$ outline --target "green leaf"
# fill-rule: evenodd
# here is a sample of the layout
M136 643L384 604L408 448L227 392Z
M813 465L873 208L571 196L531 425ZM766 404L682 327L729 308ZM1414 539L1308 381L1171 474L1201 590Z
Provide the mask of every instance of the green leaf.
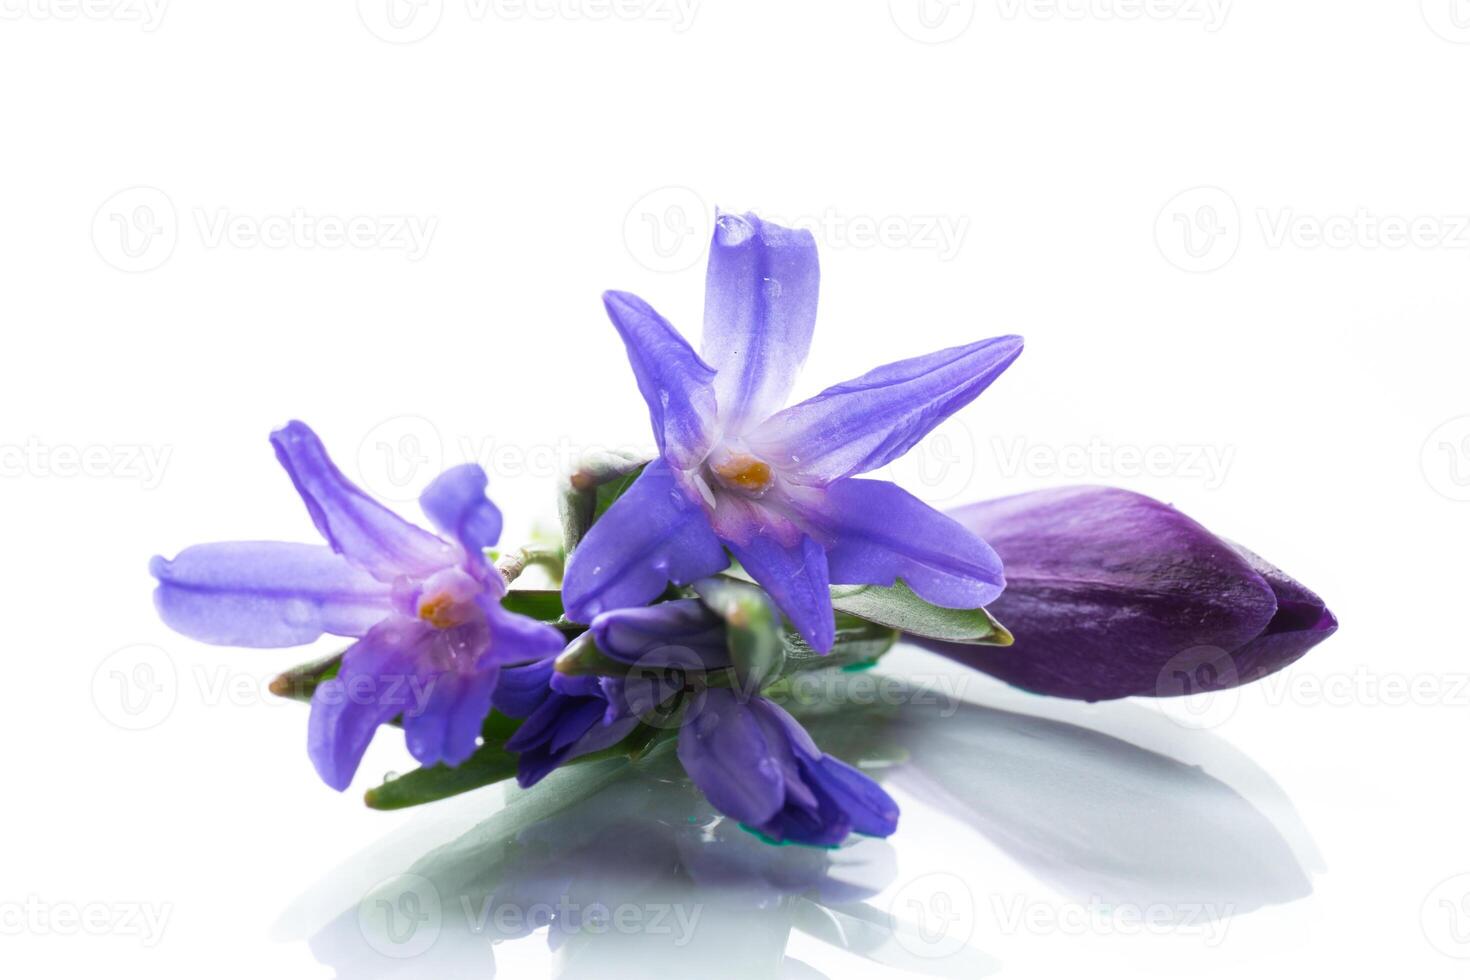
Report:
M899 636L898 629L839 612L836 616L836 629L834 645L828 654L817 653L793 630L785 632L782 637L785 648L785 676L801 671L834 668L853 668L871 666L895 644Z
M502 745L486 742L463 764L453 768L441 764L417 769L400 777L390 779L365 793L365 802L370 808L381 810L402 809L442 799L495 783L515 776L519 756L505 750Z
M561 594L558 590L524 589L510 589L502 601L502 606L510 612L521 614L545 622L555 622L561 619L564 613Z
M951 609L934 605L918 596L901 581L891 587L871 586L833 586L831 590L833 605L836 610L917 636L950 642L983 645L1008 646L1014 641L1012 635L983 608Z

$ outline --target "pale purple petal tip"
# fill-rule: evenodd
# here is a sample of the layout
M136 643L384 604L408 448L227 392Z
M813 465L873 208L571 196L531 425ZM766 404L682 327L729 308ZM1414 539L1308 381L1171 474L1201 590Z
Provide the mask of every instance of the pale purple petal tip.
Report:
M458 542L464 549L469 560L478 565L484 564L483 552L498 542L503 524L501 512L486 496L487 479L483 469L477 464L469 463L448 469L435 478L421 494L420 506L439 532Z
M423 577L456 561L453 549L438 537L413 525L375 501L350 482L332 462L316 434L302 422L293 421L270 436L278 458L295 485L322 535L338 553L383 582L391 582L403 575Z
M173 630L206 643L260 648L287 647L310 643L324 633L358 637L391 612L390 588L324 546L273 542L234 542L197 545L180 552L172 561L155 556L149 569L159 583L153 597L161 619Z

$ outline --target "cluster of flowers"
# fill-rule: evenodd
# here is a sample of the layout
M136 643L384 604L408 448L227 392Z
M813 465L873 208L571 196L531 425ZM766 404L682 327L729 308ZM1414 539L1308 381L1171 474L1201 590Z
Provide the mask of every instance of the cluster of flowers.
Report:
M503 526L479 465L458 465L434 479L419 501L437 534L405 521L350 483L306 424L291 421L271 442L327 545L245 542L198 545L153 563L156 607L170 628L207 643L255 647L301 646L329 633L356 640L313 685L307 753L325 783L346 789L378 727L401 724L410 753L425 767L457 768L488 748L514 757L518 781L529 787L564 763L676 730L682 767L715 807L771 840L832 846L853 832L884 837L895 830L898 806L869 776L821 751L794 718L764 691L781 680L780 658L754 656L733 630L754 617L790 623L786 646L826 655L838 640L831 586L904 587L917 601L945 609L990 609L1020 638L1010 648L927 640L937 650L1041 694L1090 699L1157 694L1161 661L1185 648L1218 647L1229 662L1205 684L1245 683L1293 661L1337 626L1319 598L1259 559L1219 539L1174 509L1123 491L1092 488L1028 494L941 514L890 482L858 478L894 460L992 383L1022 352L1019 337L1000 337L889 364L784 409L814 329L819 275L813 237L745 215L721 214L711 244L702 349L699 353L651 307L633 295L612 291L604 297L649 410L658 454L568 550L557 615L545 619L511 611L507 578L489 557ZM712 598L745 588L736 618Z

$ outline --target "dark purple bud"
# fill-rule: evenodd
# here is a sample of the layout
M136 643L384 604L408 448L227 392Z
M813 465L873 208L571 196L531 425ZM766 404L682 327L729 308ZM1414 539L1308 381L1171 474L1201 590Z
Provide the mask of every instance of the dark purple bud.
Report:
M966 506L949 514L990 543L1002 558L1007 584L1004 593L987 607L1016 637L1008 649L921 641L926 647L1022 688L1045 695L1096 701L1132 696L1172 696L1227 688L1254 681L1290 664L1336 630L1338 622L1319 597L1254 554L1220 538L1175 508L1137 493L1107 487L1081 487L1034 492Z

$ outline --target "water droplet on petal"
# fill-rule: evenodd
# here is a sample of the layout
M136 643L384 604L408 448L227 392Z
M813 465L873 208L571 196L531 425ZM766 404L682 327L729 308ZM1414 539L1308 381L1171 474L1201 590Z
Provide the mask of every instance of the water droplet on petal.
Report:
M763 280L764 296L768 302L773 302L779 299L782 291L782 287L780 281L775 279L767 278Z
M732 214L721 214L717 220L717 237L720 245L728 247L735 247L741 245L753 236L754 230L750 223L740 216Z

